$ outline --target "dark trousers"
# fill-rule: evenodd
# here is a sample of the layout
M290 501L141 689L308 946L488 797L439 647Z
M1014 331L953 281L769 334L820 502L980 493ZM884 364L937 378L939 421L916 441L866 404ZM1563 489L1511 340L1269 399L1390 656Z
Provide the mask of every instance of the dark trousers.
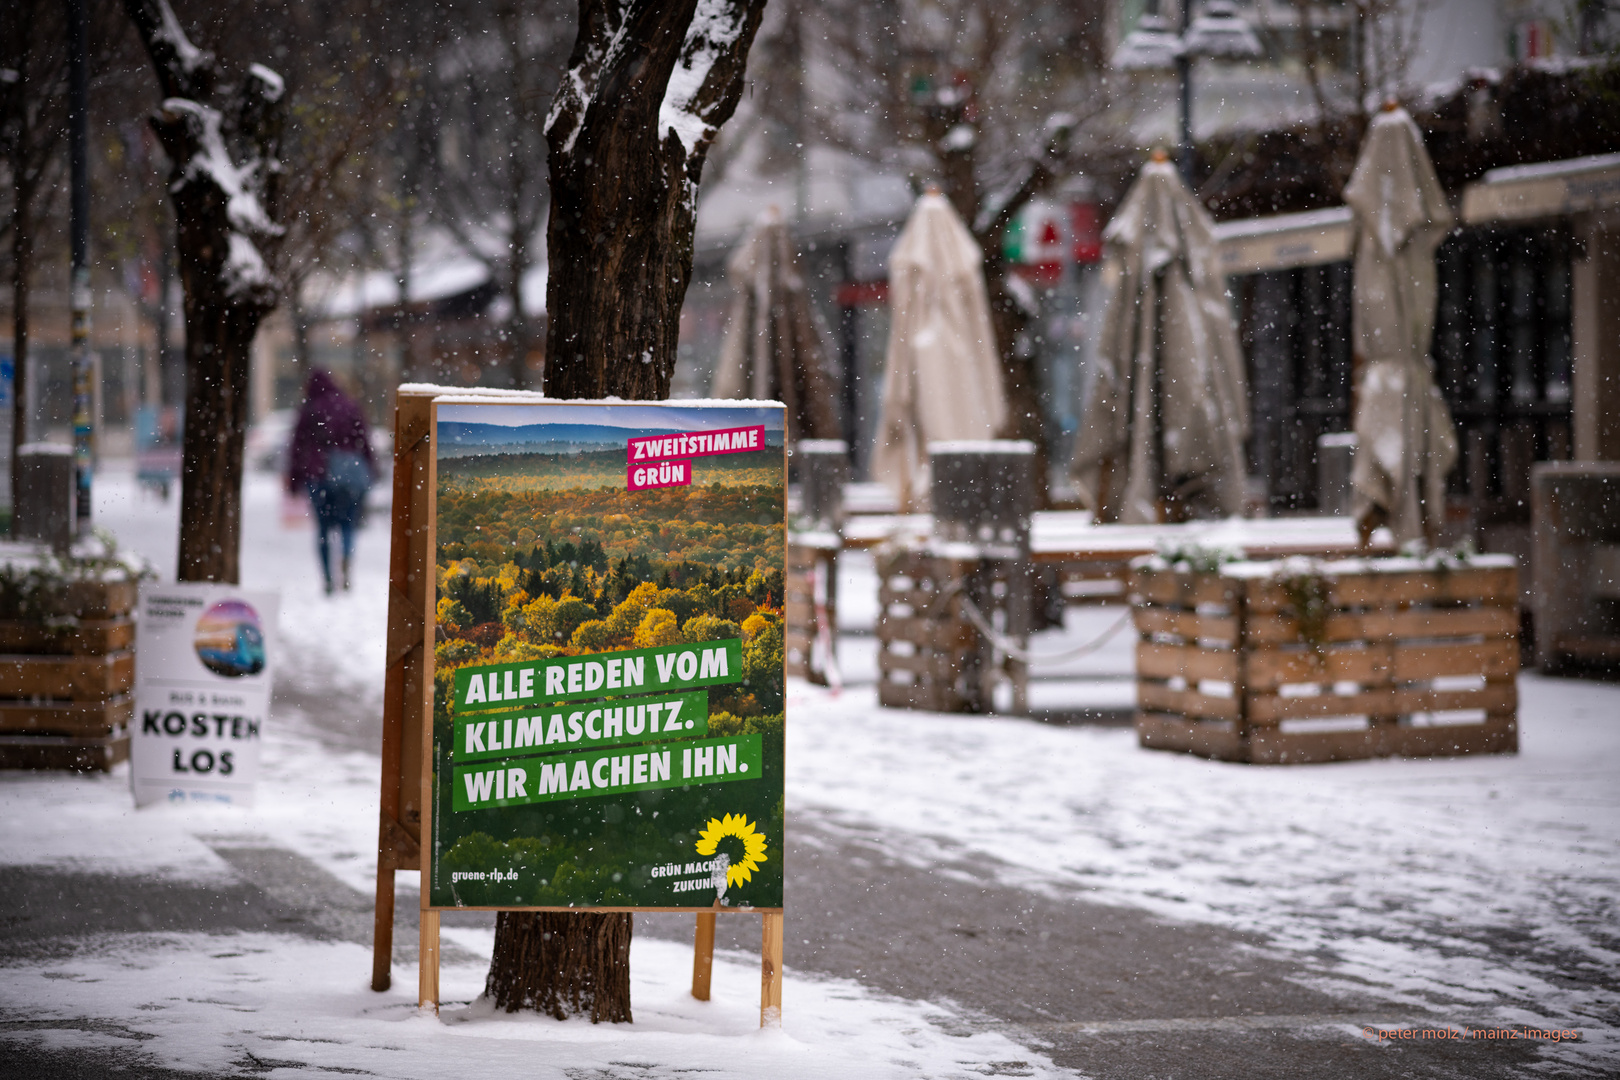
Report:
M334 584L330 556L330 534L335 529L339 533L342 559L347 562L353 554L355 528L358 522L365 492L346 485L336 484L325 479L308 483L308 491L316 523L317 550L324 581L329 592Z

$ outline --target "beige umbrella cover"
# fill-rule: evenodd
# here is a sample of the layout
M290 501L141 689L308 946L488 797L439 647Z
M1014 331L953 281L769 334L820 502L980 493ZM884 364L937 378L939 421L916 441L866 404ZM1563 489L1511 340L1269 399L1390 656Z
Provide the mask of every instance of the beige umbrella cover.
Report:
M1097 353L1097 371L1070 468L1082 499L1102 522L1153 523L1160 519L1159 500L1171 496L1192 516L1230 516L1242 513L1246 467L1243 445L1249 425L1245 367L1226 294L1211 220L1167 160L1146 165L1105 232L1107 297Z
M727 267L734 294L727 331L712 384L712 397L736 399L779 400L787 405L788 440L842 437L839 403L840 379L830 367L789 232L776 213L768 213L731 255Z
M1372 120L1359 160L1343 196L1356 217L1352 342L1361 367L1353 426L1359 442L1352 475L1357 519L1369 525L1382 512L1398 543L1433 539L1443 518L1445 477L1457 460L1458 442L1449 409L1436 386L1429 357L1437 293L1435 251L1455 221L1415 123L1402 108L1385 110Z
M930 192L918 201L890 256L889 290L891 321L881 405L871 469L873 478L890 486L904 511L920 511L928 507L930 476L926 448L930 441L991 439L1004 424L1007 411L982 268L983 253L946 198Z

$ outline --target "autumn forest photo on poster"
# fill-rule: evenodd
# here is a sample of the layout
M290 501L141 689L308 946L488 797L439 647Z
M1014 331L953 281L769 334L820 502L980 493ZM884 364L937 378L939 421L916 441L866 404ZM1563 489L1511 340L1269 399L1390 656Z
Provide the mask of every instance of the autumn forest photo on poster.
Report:
M430 903L437 907L781 907L783 875L785 453L782 408L766 405L452 401L435 404L433 721Z

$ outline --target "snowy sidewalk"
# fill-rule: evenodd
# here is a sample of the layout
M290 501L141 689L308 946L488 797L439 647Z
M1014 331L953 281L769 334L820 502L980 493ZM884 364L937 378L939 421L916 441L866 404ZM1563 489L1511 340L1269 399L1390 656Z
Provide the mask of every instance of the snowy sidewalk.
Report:
M997 867L998 883L1045 896L1072 896L1153 913L1168 921L1221 927L1264 941L1260 955L1294 962L1297 984L1333 996L1383 1001L1461 1019L1581 1030L1584 1042L1547 1052L1556 1061L1620 1063L1620 957L1614 932L1620 870L1620 686L1522 676L1522 752L1512 757L1372 761L1294 768L1241 766L1139 749L1131 731L1051 727L1025 721L934 716L877 709L864 689L837 699L803 687L789 750L789 788L801 808L817 810L853 832L882 832L892 857L914 866L944 866L975 856Z
M437 1020L414 1011L415 969L396 961L394 990L371 993L364 913L373 879L388 534L381 514L362 533L355 593L328 599L318 590L310 532L283 528L274 478L250 476L245 504L244 584L282 590L283 665L256 808L131 807L125 772L106 777L0 774L5 896L104 896L103 910L0 912L0 1040L50 1063L142 1062L214 1075L304 1075L325 1070L411 1078L493 1068L547 1076L658 1077L696 1069L722 1076L1183 1076L1608 1075L1620 1069L1620 954L1614 934L1620 861L1620 685L1521 678L1521 755L1263 769L1140 750L1131 731L879 710L869 684L836 695L790 682L786 1030L757 1032L757 918L724 919L713 1003L690 1000L689 917L638 917L632 963L636 1024L628 1028L485 1014L477 1003L492 938L487 927L449 927L445 939L464 960L444 969L446 1008ZM98 521L172 574L174 513L116 475L98 478ZM1578 1029L1576 1043L1380 1043L1366 1025ZM303 855L325 899L312 908L247 872L257 850L270 867Z
M388 525L381 514L361 533L353 594L328 599L317 582L308 527L285 527L274 477L250 476L244 501L243 584L281 590L281 675L256 807L247 810L163 805L133 811L126 766L107 776L0 774L0 814L8 822L0 858L13 874L9 933L0 933L0 1039L28 1048L32 1064L88 1074L139 1063L216 1075L340 1072L397 1077L443 1077L476 1067L502 1075L663 1076L695 1070L719 1077L976 1076L1009 1069L1020 1076L1068 1075L998 1031L967 1032L949 1008L895 999L847 979L787 977L787 1031L758 1030L758 953L722 951L716 961L712 1002L690 998L691 946L640 935L632 948L635 1023L631 1028L492 1014L477 1004L493 939L488 928L446 928L447 961L442 974L445 1008L437 1019L416 1012L414 966L396 965L393 990L379 995L369 989L370 949L356 938L354 900L367 905L373 881ZM176 510L117 475L98 477L98 521L172 577ZM353 890L353 898L312 912L286 890L250 888L237 864L253 849L290 863L295 852ZM45 911L22 882L32 878L60 900L95 890L97 910Z

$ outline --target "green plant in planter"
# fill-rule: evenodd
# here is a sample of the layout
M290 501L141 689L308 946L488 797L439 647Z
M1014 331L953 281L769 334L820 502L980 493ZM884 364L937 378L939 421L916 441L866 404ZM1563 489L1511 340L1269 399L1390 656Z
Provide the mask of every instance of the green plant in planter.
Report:
M91 581L108 582L129 581L136 582L156 576L152 567L138 556L119 552L115 537L104 530L97 530L95 542L82 545L66 553L56 553L48 549L26 550L26 555L13 561L0 555L0 618L21 620L42 621L51 626L72 627L78 620L61 616L56 610L59 595L72 584Z
M1222 566L1243 560L1246 556L1242 549L1210 546L1193 541L1181 543L1165 543L1159 548L1158 557L1176 571L1206 574L1218 573Z
M1329 595L1329 582L1318 569L1313 567L1292 569L1277 580L1287 599L1288 611L1295 619L1301 637L1320 662L1326 659L1328 621L1332 610Z
M1449 549L1442 549L1429 553L1428 560L1437 572L1448 572L1453 569L1467 567L1478 554L1471 537Z

